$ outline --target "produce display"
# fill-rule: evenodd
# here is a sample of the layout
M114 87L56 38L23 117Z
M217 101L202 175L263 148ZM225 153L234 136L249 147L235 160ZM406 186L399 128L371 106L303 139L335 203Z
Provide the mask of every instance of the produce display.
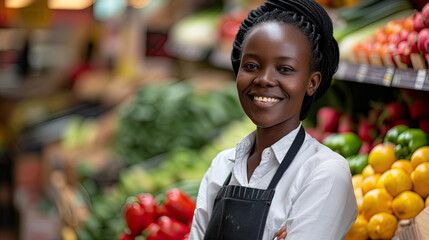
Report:
M408 6L404 4L401 8L404 10L405 16L399 13L390 19L385 18L381 24L376 22L374 26L369 26L364 29L347 36L348 40L342 39L347 42L340 44L346 53L349 52L349 59L356 63L367 64L378 66L382 66L402 68L428 69L429 43L429 4L426 4L421 11L415 11L411 13L407 13ZM382 8L378 10L384 11L400 1L392 1L392 4L387 4ZM351 52L345 48L351 48Z
M191 197L195 199L198 191L199 183L214 157L221 151L235 146L236 143L254 130L255 126L248 118L232 121L224 128L220 132L211 142L199 149L191 148L183 148L172 149L161 158L156 158L129 166L120 173L118 184L115 185L92 197L92 214L82 227L77 231L79 239L111 240L113 236L119 236L127 226L123 218L123 213L122 209L126 201L129 196L135 196L141 193L152 193L158 202L163 202L165 198L165 194L169 189L178 188L184 191ZM158 167L147 167L151 161L162 162Z
M117 125L114 132L109 133L109 143L96 132L103 127L94 119L73 119L64 132L62 144L66 149L90 149L94 141L111 150L108 154L120 159L122 164L116 180L106 185L93 180L92 171L83 165L77 166L81 183L89 195L91 214L77 231L77 239L109 240L113 239L128 240L185 240L189 231L199 183L212 160L220 151L232 147L255 128L252 122L244 116L233 85L222 92L196 92L190 80L171 79L168 84L158 83L145 86L137 90L130 101L122 105L117 114ZM345 157L349 164L359 211L359 216L345 239L389 239L393 237L400 221L413 218L429 205L429 111L427 107L428 95L420 91L399 90L401 95L395 101L371 102L364 112L354 111L353 105L361 105L360 97L349 96L341 108L342 101L323 102L317 110L316 122L304 121L305 129L320 142ZM402 68L428 69L429 43L426 38L429 33L429 3L419 13L408 0L324 0L318 2L327 7L345 24L335 29L335 36L339 43L341 60L355 63ZM240 24L247 14L242 8L224 12L219 5L204 11L191 14L179 21L171 29L166 51L173 56L191 61L203 61L216 51L226 52L229 56L231 45Z
M395 151L396 145L385 139L386 141L375 146L368 155L368 165L361 174L355 174L352 178L358 205L358 218L345 239L391 239L395 234L398 225L398 221L402 220L411 219L417 216L423 209L429 205L429 146L425 145L420 147L413 152L410 159L405 159L397 158ZM397 131L394 127L391 131Z
M208 143L217 133L217 129L222 126L226 125L229 121L240 118L244 115L232 86L223 92L210 91L204 94L199 94L193 89L192 84L188 81L177 82L172 80L171 84L146 86L137 92L132 103L124 107L120 113L119 125L116 138L116 149L119 155L129 164L140 162L178 147L198 148Z
M124 216L127 227L119 238L121 240L133 240L139 236L143 236L148 240L183 240L187 239L186 235L189 233L195 207L195 200L183 191L177 188L172 188L166 192L162 203L157 201L153 195L148 193L141 193L130 199L129 198L123 208Z

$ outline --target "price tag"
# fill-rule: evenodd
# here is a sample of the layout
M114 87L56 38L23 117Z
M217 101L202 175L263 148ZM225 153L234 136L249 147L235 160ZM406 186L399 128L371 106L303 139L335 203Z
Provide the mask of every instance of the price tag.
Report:
M419 70L417 73L416 80L414 86L414 88L419 90L423 89L423 87L426 77L426 70Z
M393 77L395 71L393 67L389 67L388 69L387 67L383 80L383 84L387 86L390 86L392 81L392 77Z
M368 65L360 65L359 69L357 73L356 78L358 82L363 82L365 78L369 68Z

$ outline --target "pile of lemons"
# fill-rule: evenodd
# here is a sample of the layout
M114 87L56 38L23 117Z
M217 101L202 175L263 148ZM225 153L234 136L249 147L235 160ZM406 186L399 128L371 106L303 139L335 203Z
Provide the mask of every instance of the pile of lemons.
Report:
M397 159L395 153L394 146L382 143L375 146L368 155L368 166L359 174L352 177L353 184L358 206L358 218L347 234L345 240L391 239L394 235L398 225L398 220L412 219L416 216L427 206L429 206L429 146L425 146L418 149L412 154L410 160L404 159Z

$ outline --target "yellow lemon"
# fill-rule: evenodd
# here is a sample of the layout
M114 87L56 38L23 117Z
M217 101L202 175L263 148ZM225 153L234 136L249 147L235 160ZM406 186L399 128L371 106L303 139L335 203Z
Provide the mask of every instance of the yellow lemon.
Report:
M429 194L429 162L424 162L420 164L419 164L412 173L411 176L412 181L414 186L413 189L417 193L424 198L426 198Z
M366 194L364 196L362 202L361 211L363 216L368 220L374 215L381 212L392 213L392 209L391 206L393 198L384 188L377 188L370 191Z
M411 178L405 171L405 170L398 168L392 168L394 169L390 169L383 174L385 177L383 183L386 190L393 196L395 196L402 192L410 190L414 187L413 186Z
M392 165L391 168L399 168L405 170L409 175L414 169L410 161L405 159L395 161Z
M370 152L368 156L368 162L370 166L374 169L375 173L382 173L391 168L391 166L397 159L395 154L394 147L391 145L381 143L381 144L376 145Z
M360 188L362 186L363 176L362 174L357 174L352 176L352 180L353 188Z
M362 180L362 191L364 195L371 190L376 188L377 186L378 181L380 177L380 174L378 173L371 175Z
M425 201L425 207L428 207L429 205L429 196L428 196ZM359 202L358 201L358 203L359 203ZM359 205L358 206L359 208Z
M368 223L366 219L360 216L356 219L356 221L355 222L349 230L345 238L345 240L367 240L368 238L368 234L367 225Z
M393 215L389 213L383 213L385 212L376 214L372 217L371 218L368 223L368 234L370 238L374 240L377 239L391 239L394 235L397 228L398 221L396 217Z
M423 210L424 206L424 202L420 195L414 192L410 191L406 191L401 193L393 199L392 206L393 211L396 216L401 220L414 218L416 216Z
M411 164L414 169L420 164L424 162L429 162L429 146L423 146L415 151L412 155L410 160L411 162Z
M363 179L369 176L374 174L375 173L374 169L370 166L372 165L367 165L362 171L362 173L361 173L363 177Z

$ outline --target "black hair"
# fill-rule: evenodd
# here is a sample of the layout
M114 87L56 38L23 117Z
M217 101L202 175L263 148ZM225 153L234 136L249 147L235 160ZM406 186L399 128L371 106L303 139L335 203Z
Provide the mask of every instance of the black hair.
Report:
M267 0L265 3L256 9L249 12L248 17L243 21L235 38L231 55L231 59L234 72L237 76L241 62L241 56L243 43L248 33L256 26L260 23L274 21L289 24L301 30L308 39L312 49L312 59L310 69L313 72L319 71L321 74L321 82L315 93L311 96L305 95L300 114L300 120L305 119L308 114L313 103L315 101L325 94L331 84L333 75L337 69L339 61L339 51L337 42L333 37L333 31L332 20L324 9L316 2L312 0Z

